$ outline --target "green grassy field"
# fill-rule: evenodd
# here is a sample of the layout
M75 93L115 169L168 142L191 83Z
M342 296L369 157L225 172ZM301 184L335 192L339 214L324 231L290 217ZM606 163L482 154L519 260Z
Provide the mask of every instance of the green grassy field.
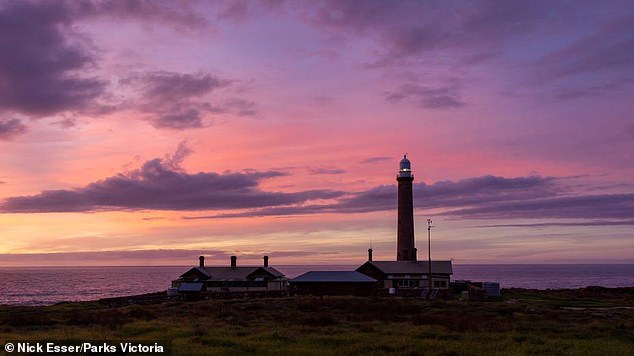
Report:
M47 307L0 306L0 344L8 341L35 342L48 340L81 342L89 340L128 341L170 341L174 355L246 354L271 355L355 355L359 354L442 355L634 355L634 288L609 289L588 288L579 290L559 291L505 290L503 299L488 302L428 301L415 299L348 297L298 297L214 300L193 302L173 302L150 305L132 305L114 308L96 302L82 303L65 303Z

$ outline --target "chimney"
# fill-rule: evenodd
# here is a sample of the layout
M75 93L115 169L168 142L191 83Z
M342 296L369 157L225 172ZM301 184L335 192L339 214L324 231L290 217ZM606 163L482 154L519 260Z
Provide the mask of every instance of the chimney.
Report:
M231 256L231 268L236 268L237 262L237 257L235 256Z
M200 268L204 268L205 266L205 257L203 256L199 256L199 266Z
M372 256L373 250L374 249L370 248L368 250L368 261L372 261Z
M269 267L269 262L268 264L269 256L264 256L263 259L264 263L264 267Z

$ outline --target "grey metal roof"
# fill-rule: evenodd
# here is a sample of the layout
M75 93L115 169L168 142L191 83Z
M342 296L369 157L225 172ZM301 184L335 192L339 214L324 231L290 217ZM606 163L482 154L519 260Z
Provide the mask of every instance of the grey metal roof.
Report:
M370 264L377 268L386 274L428 274L428 261L369 261L365 264ZM453 274L451 261L432 261L432 273L445 274Z
M203 283L181 283L177 290L180 292L197 292L201 291L203 287Z
M375 279L355 271L310 271L295 278L290 281L292 283L319 282L341 282L354 283L367 282L376 282Z

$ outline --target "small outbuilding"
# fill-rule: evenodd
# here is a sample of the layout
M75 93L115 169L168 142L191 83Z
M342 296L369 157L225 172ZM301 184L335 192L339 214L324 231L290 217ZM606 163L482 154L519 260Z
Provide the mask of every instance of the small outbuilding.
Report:
M315 295L370 295L374 294L378 283L376 279L355 271L310 271L290 280L290 290L292 294Z

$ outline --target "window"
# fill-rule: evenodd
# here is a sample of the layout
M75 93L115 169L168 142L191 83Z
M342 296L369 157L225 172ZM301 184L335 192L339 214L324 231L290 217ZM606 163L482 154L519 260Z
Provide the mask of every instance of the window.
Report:
M434 288L444 288L448 285L446 285L446 281L442 280L435 280L434 283Z
M414 288L419 286L419 281L417 280L399 280L395 281L397 282L396 286L402 288Z

